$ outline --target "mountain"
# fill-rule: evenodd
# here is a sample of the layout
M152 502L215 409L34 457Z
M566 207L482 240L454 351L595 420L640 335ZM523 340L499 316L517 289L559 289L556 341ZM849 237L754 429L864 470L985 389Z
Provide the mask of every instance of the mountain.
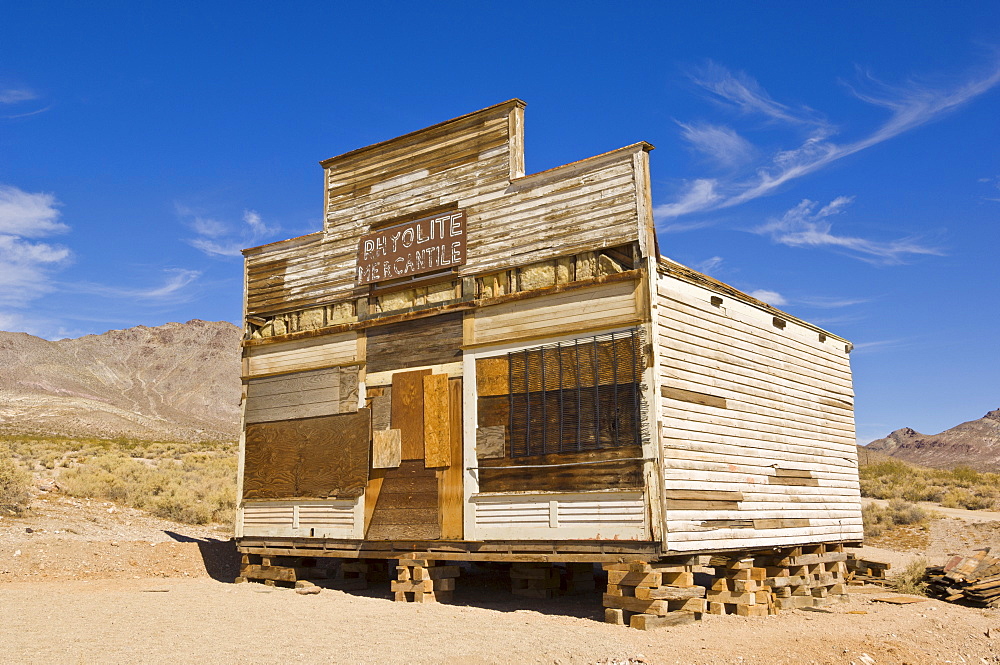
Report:
M0 331L0 432L23 433L175 440L234 440L238 437L240 393L240 329L230 323L193 320L186 323L169 323L154 328L143 326L51 342L28 334Z
M898 429L886 437L869 443L866 448L887 454L893 457L924 466L939 468L952 468L963 464L979 470L1000 471L1000 408L988 413L981 418L963 423L938 434L926 435L909 428Z

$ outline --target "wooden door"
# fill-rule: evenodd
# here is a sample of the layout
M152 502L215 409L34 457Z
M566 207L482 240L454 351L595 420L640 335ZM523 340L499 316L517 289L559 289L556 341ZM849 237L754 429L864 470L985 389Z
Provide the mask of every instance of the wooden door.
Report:
M400 462L397 468L373 469L366 497L370 505L366 511L366 538L372 540L420 540L461 539L463 534L462 443L462 379L449 379L445 374L433 374L430 370L396 372L392 377L390 427L400 432Z

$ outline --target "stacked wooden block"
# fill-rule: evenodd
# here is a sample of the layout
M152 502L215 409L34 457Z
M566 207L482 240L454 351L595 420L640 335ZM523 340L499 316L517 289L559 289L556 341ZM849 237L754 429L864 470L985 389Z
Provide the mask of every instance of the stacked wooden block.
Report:
M455 579L460 575L460 567L456 565L438 565L434 560L420 559L400 559L397 568L397 579L393 581L391 586L396 602L413 602L422 603L451 601L455 586Z
M353 560L351 561L343 561L338 568L330 586L340 590L363 590L368 588L370 583L384 581L387 577L387 560Z
M818 544L798 547L781 551L773 555L757 558L758 564L763 564L767 575L765 582L773 589L775 607L780 610L807 607L821 606L846 599L847 556L841 544L831 545Z
M765 554L760 553L746 558L714 558L712 564L715 568L717 578L707 593L709 612L715 614L737 614L743 616L766 616L782 610L825 605L846 598L846 556L841 545L826 545L820 544L783 549Z
M764 568L756 566L754 558L728 559L716 562L715 568L717 577L706 594L709 614L736 614L742 616L766 616L776 612L770 587L766 579L767 575Z
M276 557L247 554L242 554L241 559L240 573L234 582L258 581L270 586L280 583L287 586L292 586L298 581L316 579L327 579L329 570L320 566L315 558L284 558L280 560Z
M700 620L706 608L705 587L694 585L694 567L697 562L695 558L679 562L605 564L604 568L608 574L608 588L604 595L605 617L607 622L645 630L656 627L679 625Z
M848 553L846 563L848 572L847 580L850 585L875 584L885 586L889 584L887 572L891 567L890 563L863 559L852 553Z
M562 572L562 576L560 589L563 593L570 594L586 593L595 591L596 587L596 581L594 575L594 565L591 563L566 563Z
M562 577L559 569L550 563L538 562L516 562L511 565L510 574L512 594L524 597L537 598L550 598L559 595L562 582Z

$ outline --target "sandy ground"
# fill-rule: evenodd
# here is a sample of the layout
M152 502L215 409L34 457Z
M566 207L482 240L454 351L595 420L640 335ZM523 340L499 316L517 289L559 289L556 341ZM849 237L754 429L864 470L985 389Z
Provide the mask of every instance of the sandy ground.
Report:
M302 596L289 589L229 583L235 575L235 554L224 530L175 524L101 502L80 502L51 494L27 517L0 518L0 661L15 663L426 663L673 664L827 663L848 664L1000 663L1000 609L974 609L931 600L898 606L874 600L895 595L877 587L852 587L850 601L817 611L794 611L764 618L707 615L700 624L643 632L604 623L599 594L544 600L521 599L504 591L502 582L480 567L465 567L453 604L419 605L391 602L388 583L352 594L325 588L319 595ZM998 543L1000 522L970 522L955 517L935 521L928 533L932 551L969 553L973 547ZM924 552L885 548L894 567Z

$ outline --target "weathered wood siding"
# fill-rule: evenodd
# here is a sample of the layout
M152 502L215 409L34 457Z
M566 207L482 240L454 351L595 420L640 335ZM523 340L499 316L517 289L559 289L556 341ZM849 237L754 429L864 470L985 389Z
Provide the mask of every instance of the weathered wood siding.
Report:
M247 362L249 376L256 376L330 367L355 363L358 359L357 333L351 332L301 340L246 347L245 355Z
M244 536L340 538L360 537L360 501L353 501L312 501L292 502L288 501L246 502L242 510L242 523Z
M467 344L480 345L557 336L581 336L590 331L629 325L637 322L642 318L636 295L637 282L629 280L611 283L476 309L474 316L474 334Z
M514 100L399 138L348 153L324 162L327 194L324 232L247 250L247 313L255 316L307 308L352 297L355 293L356 250L359 237L380 224L438 209L457 208L467 211L467 263L458 270L460 275L480 274L589 250L622 245L639 239L637 212L641 204L649 144L642 143L529 176L523 175L523 104Z
M660 369L660 434L664 457L666 544L670 551L708 550L862 539L850 365L844 341L793 321L775 322L775 313L670 275L659 275L656 299Z

